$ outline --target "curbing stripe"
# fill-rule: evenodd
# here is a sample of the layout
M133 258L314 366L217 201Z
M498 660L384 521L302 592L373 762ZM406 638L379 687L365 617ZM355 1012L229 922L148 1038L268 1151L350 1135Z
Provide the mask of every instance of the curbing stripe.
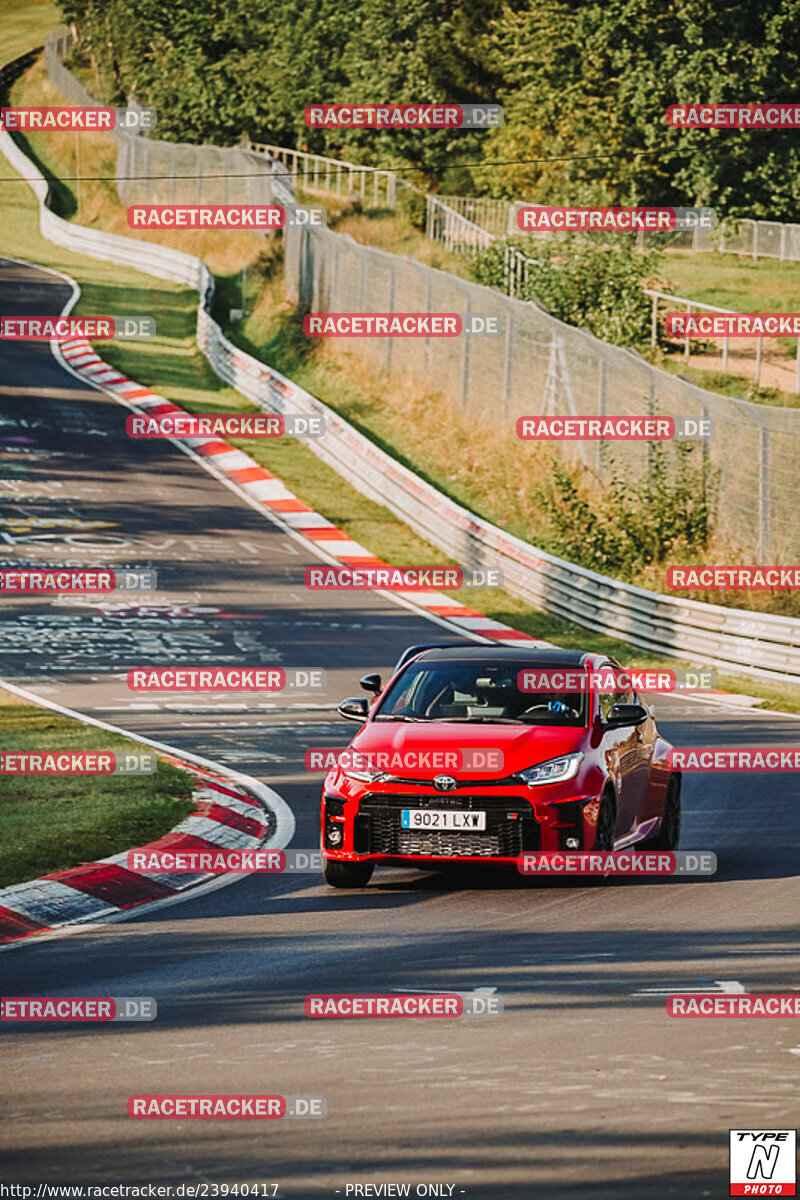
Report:
M219 886L220 876L213 873L152 872L142 873L128 869L128 850L111 856L0 890L0 943L4 948L39 935L51 934L60 928L111 917L143 905L150 906L213 880ZM132 848L139 851L181 850L256 849L271 840L273 813L243 786L232 786L230 779L191 763L170 750L160 753L163 760L191 773L199 781L192 794L196 809L172 830L153 843ZM94 725L124 733L128 732L88 718L0 681L0 685L16 694ZM152 742L127 733L135 741ZM229 876L230 883L242 876ZM267 788L270 797L278 795Z
M123 864L105 861L75 868L59 873L55 878L63 884L120 909L126 908L174 894L176 888L155 881L148 875L132 872Z
M169 440L184 446L205 463L209 463L239 491L257 502L315 548L343 565L388 566L322 515L307 506L278 478L263 468L244 452L219 439L171 438ZM439 593L391 593L385 593L426 614L458 626L462 632L498 642L520 640L544 646L549 643L487 617ZM101 360L94 360L87 370L77 356L63 363L72 373L86 378L96 385L151 415L182 413L186 410L147 388L140 388L130 379L119 383L102 382L99 372L103 369L115 370ZM70 348L93 351L89 342L76 342ZM58 345L56 357L63 356L63 349Z
M61 882L56 875L15 885L0 891L0 904L14 913L30 918L44 927L51 928L57 925L93 918L103 913L112 912L115 907Z
M47 926L25 917L19 913L6 908L0 905L0 943L9 942L47 931Z
M189 816L176 826L173 832L179 833L183 832L207 840L217 847L227 849L241 848L246 849L254 849L260 845L263 840L263 835L257 835L245 832L205 814Z
M193 874L161 872L144 874L130 870L127 866L129 850L112 856L0 890L0 944L52 931L62 925L74 924L169 897L216 876L205 873ZM271 832L262 805L242 791L236 791L219 783L207 773L172 755L161 755L164 759L198 777L203 783L192 791L196 809L160 840L131 849L154 852L167 849L253 849L262 845Z

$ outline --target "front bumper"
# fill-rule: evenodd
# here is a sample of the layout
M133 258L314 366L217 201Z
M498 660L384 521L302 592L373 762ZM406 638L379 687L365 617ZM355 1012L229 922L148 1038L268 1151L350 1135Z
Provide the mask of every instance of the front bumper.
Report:
M539 850L578 849L591 848L594 839L593 830L599 803L595 797L562 795L567 790L562 786L537 790L563 793L559 796L536 796L534 803L529 792L507 790L501 794L488 794L484 788L462 789L455 793L428 793L368 791L358 799L344 800L341 796L327 795L323 799L322 850L329 858L350 861L371 860L389 865L428 862L492 862L513 864L522 853ZM402 829L401 812L405 808L486 812L485 830Z

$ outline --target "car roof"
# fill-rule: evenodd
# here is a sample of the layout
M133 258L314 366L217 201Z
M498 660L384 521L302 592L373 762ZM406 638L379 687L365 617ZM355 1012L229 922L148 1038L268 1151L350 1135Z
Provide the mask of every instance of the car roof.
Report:
M551 667L580 667L596 656L589 652L515 644L513 646L466 643L461 647L432 648L424 650L413 658L413 662L442 662L483 660L498 662L519 662L521 659L532 666Z

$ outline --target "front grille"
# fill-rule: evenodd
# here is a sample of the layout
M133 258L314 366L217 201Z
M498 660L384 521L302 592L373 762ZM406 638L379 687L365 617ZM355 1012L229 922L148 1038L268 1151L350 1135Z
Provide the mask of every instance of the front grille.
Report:
M540 849L539 825L533 817L530 803L513 797L475 796L444 794L434 796L369 794L361 800L355 826L355 852L403 856L480 857L515 857L523 852ZM463 811L485 811L487 815L485 831L405 830L401 827L401 810L405 808Z

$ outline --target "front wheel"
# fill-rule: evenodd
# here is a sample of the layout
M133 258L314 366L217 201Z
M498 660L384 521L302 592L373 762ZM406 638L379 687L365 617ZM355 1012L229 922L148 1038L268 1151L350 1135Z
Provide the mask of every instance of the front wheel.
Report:
M598 851L614 851L614 827L615 821L614 806L610 796L606 794L602 798L597 818L594 849Z
M649 848L667 851L674 851L678 846L680 834L681 814L680 781L673 776L669 781L659 833L645 843Z
M347 889L354 889L366 887L372 875L374 868L374 863L370 861L364 862L351 862L326 859L323 869L323 876L328 885L336 888Z

